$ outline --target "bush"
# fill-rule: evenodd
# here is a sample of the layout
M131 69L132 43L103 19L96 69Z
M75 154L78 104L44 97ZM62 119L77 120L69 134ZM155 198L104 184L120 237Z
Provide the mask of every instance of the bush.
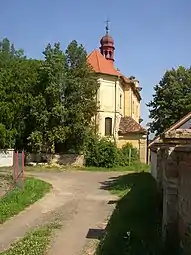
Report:
M114 143L110 140L105 138L99 139L95 136L92 136L86 145L85 157L86 161L86 165L89 166L103 167L110 168L116 165L117 149L117 148Z
M85 152L86 166L90 166L101 167L111 168L115 166L127 166L131 163L138 160L138 158L139 158L137 149L133 148L133 146L129 143L125 145L122 149L117 148L116 144L110 139L106 138L100 138L95 135L91 135L93 136L89 136L88 140L87 140L85 148Z
M139 161L139 153L137 149L133 147L134 146L130 143L128 143L124 145L121 150L122 156L122 160L124 161L123 163L126 167L126 165L130 165L132 163L136 161Z

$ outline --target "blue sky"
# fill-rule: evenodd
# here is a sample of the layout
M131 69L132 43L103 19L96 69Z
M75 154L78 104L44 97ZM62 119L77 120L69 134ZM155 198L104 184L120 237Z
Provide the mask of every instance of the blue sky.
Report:
M144 124L148 122L148 110L145 104L152 99L153 90L153 86L158 83L166 70L181 65L188 67L191 63L191 34L190 30L191 24L191 0L120 0L116 1L112 0L108 1L104 0L69 0L1 0L0 15L0 39L7 37L15 44L16 48L23 48L28 57L41 58L43 50L47 43L53 43L59 41L64 50L69 42L74 39L83 44L88 52L99 47L99 41L105 32L105 21L108 17L111 22L110 27L110 32L115 41L115 63L122 73L128 77L132 75L139 79L142 87L142 102L141 115L144 120Z

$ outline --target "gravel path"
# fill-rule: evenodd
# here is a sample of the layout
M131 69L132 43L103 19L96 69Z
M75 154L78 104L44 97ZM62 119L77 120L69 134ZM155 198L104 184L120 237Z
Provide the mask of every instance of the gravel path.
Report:
M112 212L114 206L107 203L111 200L117 200L116 196L111 195L108 191L101 189L102 183L109 180L112 177L117 177L121 173L82 172L74 172L70 172L54 173L33 173L33 175L50 183L53 185L52 191L43 198L18 215L14 217L0 226L0 252L9 247L11 243L22 237L28 231L39 225L45 224L54 218L59 217L63 224L63 226L60 230L56 232L47 255L75 255L90 254L84 250L86 246L89 247L89 242L91 241L95 242L101 232L100 230L105 226L107 219Z

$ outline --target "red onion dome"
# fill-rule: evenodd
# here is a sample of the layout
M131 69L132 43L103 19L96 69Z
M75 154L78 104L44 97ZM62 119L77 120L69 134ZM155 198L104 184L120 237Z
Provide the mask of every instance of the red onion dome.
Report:
M100 43L102 45L108 44L112 44L113 46L114 42L114 41L112 37L106 34L106 35L101 38Z

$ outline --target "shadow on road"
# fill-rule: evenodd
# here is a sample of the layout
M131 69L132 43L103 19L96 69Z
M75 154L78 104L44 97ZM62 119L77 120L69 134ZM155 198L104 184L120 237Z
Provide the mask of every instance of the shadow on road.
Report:
M111 178L107 181L101 184L101 189L108 190L123 197L118 202L106 228L106 232L103 239L101 241L96 253L98 255L122 255L126 254L133 255L162 255L161 244L161 219L160 200L160 196L158 195L156 183L150 174L142 172L143 173L134 173L117 177L118 178Z
M105 231L104 229L89 229L89 230L86 236L87 239L94 239L101 240L99 239L103 238Z

